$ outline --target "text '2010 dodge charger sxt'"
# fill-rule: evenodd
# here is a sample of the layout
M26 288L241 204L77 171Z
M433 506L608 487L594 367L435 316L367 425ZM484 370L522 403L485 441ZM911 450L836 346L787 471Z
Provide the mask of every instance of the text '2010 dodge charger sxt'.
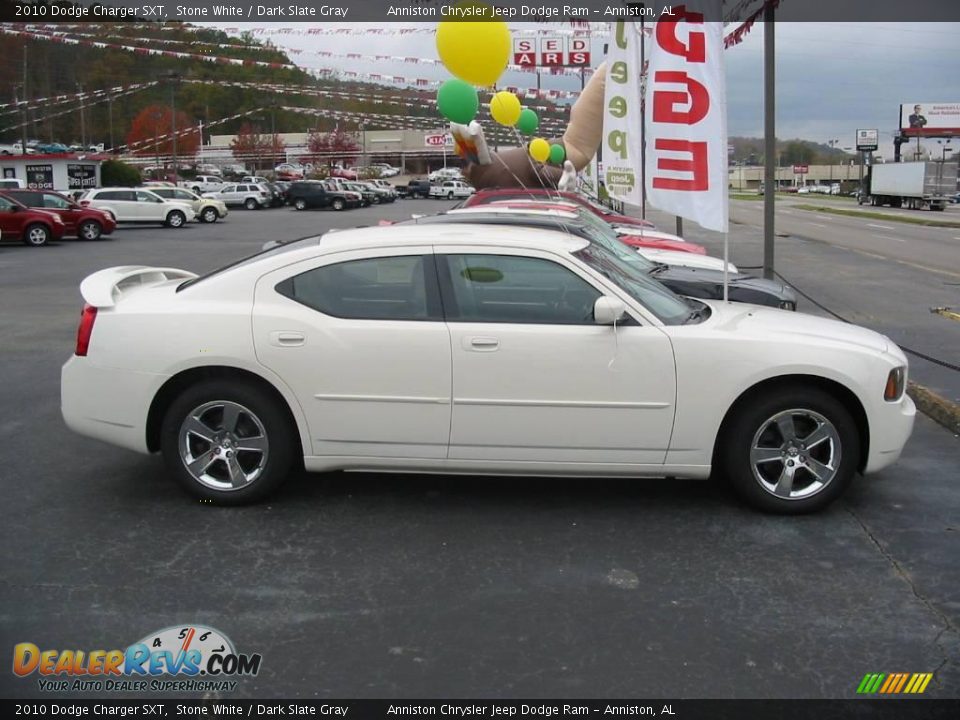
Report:
M265 497L301 462L307 469L551 475L708 477L713 472L725 476L744 499L767 512L798 513L820 509L843 493L856 472L876 472L897 460L912 430L916 408L906 394L907 360L888 338L864 328L768 307L681 298L607 249L568 234L535 228L475 225L416 225L347 230L277 246L203 277L172 268L114 267L91 275L80 284L84 305L74 354L62 369L62 411L68 426L77 432L141 452L161 452L172 474L191 492L221 504L237 504Z

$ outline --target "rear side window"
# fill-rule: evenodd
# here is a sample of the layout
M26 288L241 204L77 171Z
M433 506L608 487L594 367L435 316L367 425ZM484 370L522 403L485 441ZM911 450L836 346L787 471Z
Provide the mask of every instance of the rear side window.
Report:
M593 306L602 293L570 270L554 262L539 258L502 255L446 255L437 259L446 263L444 300L447 318L452 321L499 323L559 324L593 324Z
M35 192L18 192L12 194L14 198L27 207L44 207L41 193Z
M136 198L136 194L131 191L105 191L96 195L93 199L102 200L127 201L134 201Z
M443 319L432 256L395 256L355 260L319 267L283 281L275 287L279 293L308 307L330 316L351 319L424 321Z

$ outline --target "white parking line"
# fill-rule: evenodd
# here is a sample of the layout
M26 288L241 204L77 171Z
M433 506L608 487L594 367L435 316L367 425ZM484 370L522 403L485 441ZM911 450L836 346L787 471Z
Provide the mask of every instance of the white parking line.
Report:
M811 225L822 228L826 228L828 226L818 223L810 222Z
M895 228L891 226L890 226L868 223L867 226L870 227L879 229L890 230L894 230Z
M819 214L815 215L818 219L827 220L833 220L834 218L827 216Z
M895 237L883 235L877 235L876 237L880 239L891 240L903 243L906 241L902 238Z

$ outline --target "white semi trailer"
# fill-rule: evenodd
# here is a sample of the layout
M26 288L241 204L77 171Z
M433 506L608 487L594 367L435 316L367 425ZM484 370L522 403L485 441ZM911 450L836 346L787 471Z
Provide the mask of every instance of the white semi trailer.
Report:
M870 168L868 195L860 198L861 203L868 201L874 206L888 205L896 208L903 207L918 209L944 210L950 199L957 192L958 180L958 164L941 162L905 162L877 164Z

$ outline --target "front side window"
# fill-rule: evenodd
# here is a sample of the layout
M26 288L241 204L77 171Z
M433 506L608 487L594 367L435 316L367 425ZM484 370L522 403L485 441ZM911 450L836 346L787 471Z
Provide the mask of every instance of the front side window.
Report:
M409 320L413 321L438 320L442 317L436 287L436 275L431 262L425 262L424 257L417 255L360 259L319 267L283 281L275 287L280 294L327 315L340 318L378 320Z
M4 197L0 196L0 211L4 211L7 212L12 211L14 207L14 203L13 203Z
M504 255L465 255L444 255L452 298L443 297L448 320L470 322L549 324L592 324L594 303L603 294L579 276L557 263L539 258Z
M54 209L70 209L72 206L68 200L58 195L48 194L43 194L43 207Z
M236 191L236 186L232 185L228 185L221 190L222 193L231 193Z

